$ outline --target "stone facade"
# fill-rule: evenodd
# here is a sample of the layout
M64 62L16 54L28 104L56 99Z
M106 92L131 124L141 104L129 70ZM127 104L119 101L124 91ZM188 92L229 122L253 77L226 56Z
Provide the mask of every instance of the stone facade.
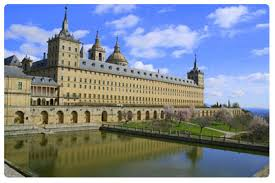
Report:
M27 57L23 59L22 65L24 73L24 77L18 76L11 78L5 74L5 125L11 125L16 123L33 124L83 123L98 122L117 122L121 121L121 113L127 113L128 120L138 120L159 119L164 118L163 106L174 106L176 110L193 106L200 109L200 116L211 116L219 109L212 109L204 108L204 74L197 68L197 59L195 58L193 70L187 73L187 79L170 76L157 72L153 72L131 68L128 67L128 62L122 53L117 39L113 53L105 60L105 51L101 46L98 31L96 36L95 43L89 51L89 59L83 58L83 45L70 34L68 29L67 10L66 9L61 32L48 39L48 49L47 58L45 52L42 60L34 62ZM232 113L239 113L240 109L232 109ZM21 81L21 87L17 86ZM20 88L21 91L16 91Z

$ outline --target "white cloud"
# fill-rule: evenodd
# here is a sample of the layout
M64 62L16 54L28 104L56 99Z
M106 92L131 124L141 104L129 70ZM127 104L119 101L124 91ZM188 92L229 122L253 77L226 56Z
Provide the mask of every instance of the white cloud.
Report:
M169 7L167 8L162 8L157 12L160 13L166 13L175 11L173 8Z
M201 69L203 71L204 70L208 70L208 67L204 66L200 66L198 67L200 71Z
M263 23L261 24L256 24L256 28L260 29L269 28L269 24L267 23Z
M113 35L116 36L124 36L128 33L124 30L117 30L113 32Z
M5 49L4 52L4 56L5 58L10 56L12 55L16 55L19 60L22 61L25 56L27 55L29 57L34 61L40 60L41 59L32 55L28 55L23 53L19 51L9 50Z
M217 97L222 97L223 96L222 92L216 91L210 91L206 93L208 96Z
M106 4L104 5L97 5L94 11L95 15L96 14L113 13L116 14L123 13L127 13L133 11L136 7L136 5L116 5Z
M106 60L111 53L112 53L114 49L107 46L101 46L105 49L106 53Z
M248 21L254 18L262 15L266 13L266 11L262 9L261 9L254 11L251 12L246 6L241 5L237 6L233 6L221 8L216 9L214 12L210 13L207 17L215 22L212 22L222 28L227 29L231 28L236 25L242 22Z
M30 55L38 55L36 56L40 55L42 56L44 51L45 53L47 48L44 46L40 44L34 43L24 43L20 45L19 50L22 54L23 53Z
M88 35L89 33L89 31L87 30L79 30L75 31L72 33L73 35L76 39L80 39Z
M243 30L233 29L225 29L221 30L221 33L222 37L233 38L237 35L242 34L240 33L244 33L244 31Z
M138 58L158 58L162 57L166 55L165 49L170 48L178 50L186 50L186 52L191 52L199 43L205 36L207 32L191 30L188 26L184 25L171 25L161 29L157 28L150 32L145 33L143 29L141 28L136 29L133 34L129 35L130 36L125 37L126 45L130 47L130 54ZM173 56L179 56L183 53L178 51L174 51Z
M255 72L257 73L252 73L245 75L234 76L232 75L218 75L214 77L206 78L205 81L205 95L206 103L214 103L217 101L221 102L225 102L231 98L238 98L237 102L242 103L246 105L253 105L253 101L258 102L258 98L265 101L269 96L269 74L264 72Z
M245 93L243 90L235 90L237 91L233 91L231 96L234 97L240 97L246 94Z
M151 64L144 64L144 63L140 61L136 61L133 65L132 67L138 69L145 70L153 72L158 72L158 71L162 74L166 74L170 71L166 68L153 68L155 67Z
M240 76L239 79L242 80L255 82L255 81L257 82L258 81L262 82L260 81L268 81L269 79L269 74L267 73L256 72L258 73L254 73L244 76Z
M49 31L46 30L36 26L30 25L16 24L12 24L7 30L5 33L5 39L22 40L31 43L35 43L46 44L46 42L48 39L48 38L52 36L58 32L58 29L49 30Z
M172 56L176 58L178 58L183 57L181 56L188 53L188 51L184 49L180 49L182 50L176 50L172 52Z
M55 28L51 30L46 30L37 26L32 25L16 24L12 24L5 32L5 39L9 40L9 39L18 41L20 44L20 46L11 52L13 53L17 53L19 55L32 55L32 58L41 58L41 55L43 55L43 52L47 52L47 40L51 37L60 32L61 28ZM77 30L71 33L78 39L85 37L89 32L90 31L84 30ZM18 56L21 57L23 56Z
M262 56L270 54L269 53L269 48L267 47L260 49L254 49L250 52L254 55L257 56Z
M138 17L134 15L131 14L129 15L116 20L114 20L110 22L106 22L106 25L110 26L114 26L117 29L121 29L130 28L136 26L139 21L140 21L139 17Z

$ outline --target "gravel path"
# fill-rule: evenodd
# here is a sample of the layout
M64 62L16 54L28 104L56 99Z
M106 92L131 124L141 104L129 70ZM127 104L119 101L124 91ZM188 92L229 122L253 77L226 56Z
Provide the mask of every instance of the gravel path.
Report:
M12 168L5 163L4 166L4 173L6 177L25 177L22 175Z
M253 176L255 177L265 177L269 176L269 165L267 165L259 171Z

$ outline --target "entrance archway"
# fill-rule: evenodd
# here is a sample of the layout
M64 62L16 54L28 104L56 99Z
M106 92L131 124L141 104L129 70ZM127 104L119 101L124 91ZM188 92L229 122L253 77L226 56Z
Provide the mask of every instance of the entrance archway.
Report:
M161 111L161 119L164 119L164 111Z
M104 111L102 113L102 122L107 122L107 113L108 112Z
M64 115L62 111L58 111L57 113L58 119L58 123L62 124L63 122L64 124Z
M48 124L48 112L44 111L42 111L41 114L42 124Z
M157 119L157 111L154 111L154 113L153 118L156 119Z
M43 106L46 105L46 99L44 97L42 100L42 104Z
M39 97L37 100L37 105L41 105L41 99Z
M137 111L137 120L141 120L141 111Z
M133 116L133 115L132 111L128 111L127 114L127 120L130 121L132 120Z
M88 111L85 112L85 117L86 123L90 123L90 112Z
M117 114L118 116L118 122L122 121L122 112L120 111L119 110Z
M150 119L150 115L149 111L146 111L146 118L144 119L149 120Z
M15 114L15 116L14 123L16 124L20 123L18 124L23 124L24 122L24 113L21 111L17 111Z
M54 100L52 99L50 99L50 104L51 106L54 105Z
M73 111L71 114L71 119L72 123L77 123L78 121L78 115L76 111Z

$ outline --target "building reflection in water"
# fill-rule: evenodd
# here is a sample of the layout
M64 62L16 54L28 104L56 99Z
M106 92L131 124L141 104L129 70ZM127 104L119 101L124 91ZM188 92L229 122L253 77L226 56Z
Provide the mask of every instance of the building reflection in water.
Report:
M103 173L100 171L106 171L106 167L110 168L120 166L134 161L151 160L183 152L185 153L187 158L195 165L202 155L202 149L199 147L190 146L182 144L127 136L119 134L100 132L83 131L79 132L61 133L46 135L39 134L30 136L12 137L5 137L5 158L13 162L23 168L33 171L38 175L45 176L96 176L107 175L108 172Z

